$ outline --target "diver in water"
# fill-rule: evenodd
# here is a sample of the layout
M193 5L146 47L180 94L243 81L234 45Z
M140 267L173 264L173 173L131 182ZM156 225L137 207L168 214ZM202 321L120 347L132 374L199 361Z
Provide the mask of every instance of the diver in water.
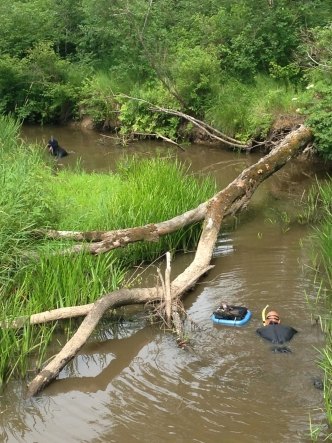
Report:
M47 148L48 148L50 153L54 156L58 158L60 158L64 157L68 155L68 153L65 149L61 147L56 139L52 136L51 137L47 144Z
M257 329L256 332L263 338L269 341L275 345L282 345L287 342L291 340L292 338L298 331L292 327L281 324L279 313L273 310L269 312L265 318L265 312L266 308L262 311L263 323L263 327ZM276 346L271 349L275 352L291 352L287 346Z

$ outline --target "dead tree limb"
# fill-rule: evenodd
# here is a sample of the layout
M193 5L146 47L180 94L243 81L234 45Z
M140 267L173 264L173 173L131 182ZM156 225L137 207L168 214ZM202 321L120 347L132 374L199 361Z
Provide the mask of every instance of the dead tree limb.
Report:
M171 325L171 315L172 307L171 286L171 274L170 276L171 270L171 256L169 252L167 252L166 255L166 259L165 280L165 306L166 322L169 328Z
M221 142L229 146L245 150L250 150L250 146L246 144L232 138L222 133L216 129L202 121L199 120L189 115L179 111L169 109L156 106L154 106L149 109L154 112L160 112L180 117L192 123L192 124L200 129L207 135L211 138Z
M94 303L92 307L75 334L66 344L62 349L52 360L32 381L28 386L28 395L32 396L36 394L46 386L51 381L56 378L60 371L77 353L88 339L101 318L107 309L114 308L124 305L140 303L144 303L152 301L158 297L158 288L146 288L142 290L138 289L133 290L125 289L108 294L104 296Z
M153 137L157 139L159 139L159 138L166 142L174 145L183 151L185 151L185 149L179 144L173 140L159 133L147 133L137 132L133 132L130 134L134 136L145 137Z
M43 312L29 316L23 316L10 320L5 320L0 322L0 327L4 329L14 328L18 329L22 327L27 324L34 325L40 324L71 318L85 316L88 314L93 306L93 302L89 304L72 307L68 307L60 308Z
M223 219L231 208L240 209L250 198L259 185L274 172L278 170L301 150L311 139L312 135L310 130L302 126L285 137L283 142L255 164L246 169L230 184L202 206L204 219L203 228L195 256L191 264L178 276L171 283L171 299L181 298L187 290L196 284L197 280L212 267L210 263L213 251ZM83 322L74 335L59 353L35 378L28 386L28 395L31 396L36 394L55 378L63 367L74 357L84 344L107 309L129 304L160 300L161 296L161 287L133 289L125 289L106 295L93 304ZM164 222L169 230L170 221Z
M37 230L34 234L52 239L65 239L85 242L67 249L62 253L78 253L84 251L93 254L100 254L116 248L123 247L130 243L141 241L158 241L160 237L173 232L194 223L201 222L206 217L209 206L221 194L232 195L229 204L225 209L225 215L234 214L250 199L252 194L260 183L279 169L290 159L298 153L311 139L312 135L308 128L302 126L287 135L284 140L267 155L263 157L255 164L246 169L226 188L209 200L190 210L169 220L158 223L153 223L139 227L122 229L111 231L90 231L86 232L78 231Z
M194 117L177 110L170 109L161 107L153 104L143 99L122 94L118 94L113 97L118 97L137 101L145 103L149 106L150 111L163 113L176 116L187 121L192 123L195 126L199 128L207 135L212 139L219 141L229 146L248 151L252 148L247 144L228 136L210 125Z

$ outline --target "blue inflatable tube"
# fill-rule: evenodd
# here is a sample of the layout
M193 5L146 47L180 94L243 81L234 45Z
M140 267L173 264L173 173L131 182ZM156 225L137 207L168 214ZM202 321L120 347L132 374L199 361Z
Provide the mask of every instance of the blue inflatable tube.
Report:
M242 326L244 325L250 320L251 316L252 315L250 310L247 310L247 312L244 318L240 320L230 320L215 318L217 317L213 314L211 317L213 323L218 324L226 325L231 326Z

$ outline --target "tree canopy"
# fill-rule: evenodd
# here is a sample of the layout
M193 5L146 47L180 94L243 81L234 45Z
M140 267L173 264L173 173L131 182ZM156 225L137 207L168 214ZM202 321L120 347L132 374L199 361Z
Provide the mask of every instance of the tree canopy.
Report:
M36 122L62 122L88 113L97 125L117 127L120 119L123 130L135 129L144 132L162 132L167 136L179 135L180 121L151 114L144 106L113 98L118 94L142 98L158 105L168 106L207 120L218 128L243 139L250 137L263 137L278 113L298 113L309 120L316 137L318 147L325 155L330 156L331 138L328 105L316 104L321 97L328 103L331 78L331 21L332 5L329 0L185 0L116 0L111 2L103 0L79 0L74 3L68 0L2 0L0 7L2 25L0 29L0 110L5 113L13 113L22 120ZM317 89L305 89L311 84L317 85ZM113 122L121 109L118 121Z

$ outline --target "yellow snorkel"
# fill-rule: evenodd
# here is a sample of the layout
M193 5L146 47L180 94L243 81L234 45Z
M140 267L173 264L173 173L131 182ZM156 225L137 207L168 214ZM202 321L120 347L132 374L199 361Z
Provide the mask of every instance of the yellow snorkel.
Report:
M263 325L265 326L266 319L265 314L266 316L266 311L269 306L270 305L266 305L264 309L262 311L262 317Z

